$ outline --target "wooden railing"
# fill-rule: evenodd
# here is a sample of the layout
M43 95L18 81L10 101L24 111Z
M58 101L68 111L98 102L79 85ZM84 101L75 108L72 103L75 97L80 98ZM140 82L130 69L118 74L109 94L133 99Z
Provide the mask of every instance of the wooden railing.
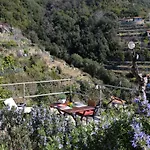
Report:
M17 96L19 97L15 96L14 98L19 98L17 99L21 98L24 99L24 103L26 100L26 98L31 98L45 96L55 95L64 94L62 93L66 94L71 92L71 87L70 85L70 90L56 92L39 94L33 95L25 95L27 94L26 91L26 86L30 84L37 84L41 83L39 84L46 83L56 83L60 82L60 83L64 82L71 81L71 79L59 79L61 80L56 80L40 81L24 82L16 83L0 84L0 87L5 87L3 88L9 87L8 89L11 87L9 86L14 86L12 87L19 85L23 86L22 87L23 94L21 95L23 96ZM2 98L0 98L0 100L5 100Z

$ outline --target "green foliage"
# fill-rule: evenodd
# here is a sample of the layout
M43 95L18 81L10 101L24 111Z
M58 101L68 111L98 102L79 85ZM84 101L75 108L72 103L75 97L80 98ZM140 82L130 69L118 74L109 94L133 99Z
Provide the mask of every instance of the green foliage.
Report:
M40 6L44 6L43 5L41 0L41 3L37 3L39 2L35 0L28 1L30 0L25 1L17 0L12 0L11 2L8 0L1 0L0 4L1 8L1 20L4 22L6 22L16 27L17 26L25 30L31 26L35 28L38 26L40 20L40 16L41 18L43 13L42 11L44 9Z
M60 94L59 96L58 94L58 99L66 99L66 95L64 94Z
M7 67L5 68L9 67L12 68L14 66L15 62L14 57L10 55L9 56L5 56L3 60L3 64L2 62L3 67Z
M1 71L4 73L8 71L9 73L10 70L14 70L16 65L16 63L15 58L11 55L7 55L9 56L5 56L2 60Z
M102 3L102 8L108 10L112 11L118 15L119 16L123 17L136 16L140 16L141 14L144 15L148 15L146 14L150 6L149 2L147 1L149 0L138 0L134 1L136 0L126 1L121 0L115 1L117 0L112 0L111 2L108 0L103 0Z
M72 54L71 57L71 62L75 67L79 67L79 68L83 66L83 59L80 55L76 54Z
M22 111L18 111L14 109L9 110L6 108L1 110L0 115L0 119L1 123L0 127L3 132L1 132L0 141L0 146L6 149L22 149L35 150L46 149L55 150L59 149L64 150L77 150L75 149L82 150L84 149L89 150L95 150L99 149L104 150L124 150L128 149L132 150L136 149L139 150L144 147L149 148L148 142L146 140L141 143L138 141L134 141L138 144L136 148L133 144L135 135L138 135L138 139L146 136L142 133L145 132L148 136L150 132L150 124L149 119L141 114L135 114L135 109L131 106L126 107L126 109L121 109L121 108L116 111L116 109L109 109L101 111L101 117L97 123L91 122L84 126L77 117L78 124L76 125L72 122L70 117L55 113L48 109L42 106L40 107L34 107L30 114L24 115ZM135 129L141 133L136 133ZM140 123L140 126L134 123ZM139 131L142 130L142 132Z
M11 96L12 92L4 88L0 87L0 98L3 99L7 98Z
M118 23L118 17L129 16L136 16L141 14L146 15L147 10L150 6L148 0L140 1L142 0L134 1L125 1L121 0L117 1L112 1L110 2L107 0L100 1L92 0L90 2L86 0L82 1L61 1L35 0L28 0L24 1L18 0L13 0L9 3L8 0L1 0L1 21L6 22L12 25L17 26L24 30L33 43L37 43L41 42L47 48L45 49L49 51L53 54L61 58L68 60L70 55L75 53L79 55L84 58L92 59L99 62L104 62L107 60L116 60L115 56L119 54L120 58L116 58L123 61L124 57L124 54L121 49L120 44L117 37ZM6 44L7 46L12 45L10 44Z
M6 132L4 133L6 134L2 134L1 139L1 140L0 144L4 143L6 144L2 144L8 149L20 149L18 148L27 149L31 149L30 141L28 137L28 129L23 120L23 113L22 113L18 115L16 111L15 112L13 108L11 111L9 111L6 109L3 110L3 116L4 114L5 118L3 121L3 125L2 129L4 127ZM23 143L25 144L22 144Z
M92 75L92 77L97 77L97 74L99 70L100 66L100 64L95 61L93 61L90 59L84 59L83 61L84 71Z
M45 80L49 74L50 72L48 69L48 68L44 62L44 61L41 57L40 55L34 55L29 58L27 63L24 67L24 71L32 78L34 78L34 80Z
M50 73L51 78L56 79L60 79L60 77L57 73L55 68L53 68Z
M89 91L90 87L89 82L85 81L79 81L80 85L80 91L83 93L85 93Z
M33 43L38 43L38 37L35 31L29 31L28 37L31 41Z
M13 47L17 47L18 46L16 42L12 40L8 41L4 41L0 43L0 46L4 47L8 49L12 48Z
M84 71L88 73L93 77L97 78L103 81L103 83L117 85L121 79L124 86L128 87L130 85L128 81L115 76L112 72L105 69L102 64L110 60L125 60L129 57L122 50L117 36L118 26L118 17L122 16L125 11L125 15L130 15L140 14L142 8L146 8L149 7L146 0L142 4L140 0L134 2L135 6L139 6L134 9L132 5L131 5L133 1L129 1L125 2L121 0L117 1L113 1L109 2L108 0L99 1L95 0L87 1L89 0L76 0L78 1L72 0L65 1L39 0L13 0L10 2L2 0L1 3L1 8L2 13L1 18L2 22L7 22L12 25L20 27L26 34L30 38L33 43L41 43L45 46L47 51L54 55L64 59L68 62L76 67L80 67ZM29 59L23 60L20 64L16 64L15 61L10 58L3 59L2 66L2 70L4 73L6 68L14 71L16 67L23 69L22 73L13 75L13 82L23 80L34 80L57 79L61 78L62 71L60 67L49 69L43 62L40 55L38 56L34 56ZM7 45L11 47L16 46L11 40ZM144 56L148 58L149 54L146 50ZM134 12L129 12L130 7L132 10ZM6 78L10 77L10 74ZM27 53L26 49L24 52ZM140 6L142 6L140 10ZM86 91L86 89L82 88Z

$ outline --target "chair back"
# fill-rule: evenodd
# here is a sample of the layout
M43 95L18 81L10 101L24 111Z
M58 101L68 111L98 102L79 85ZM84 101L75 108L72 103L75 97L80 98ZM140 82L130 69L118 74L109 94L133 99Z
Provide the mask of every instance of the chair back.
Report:
M111 96L111 103L114 104L118 104L123 105L127 102L126 101L114 96Z
M4 101L4 103L5 105L10 107L10 108L14 107L17 108L18 107L13 98L12 97L7 99Z

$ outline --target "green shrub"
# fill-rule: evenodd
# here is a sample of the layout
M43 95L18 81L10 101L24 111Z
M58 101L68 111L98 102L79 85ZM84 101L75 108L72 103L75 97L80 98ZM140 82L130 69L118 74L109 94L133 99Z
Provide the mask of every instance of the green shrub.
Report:
M53 150L85 150L99 150L97 149L106 150L132 150L136 149L139 150L144 147L149 148L148 140L144 142L143 136L149 135L150 131L150 124L149 120L145 115L139 114L135 114L135 110L133 106L129 106L125 109L120 108L119 110L113 109L102 110L101 115L97 123L91 122L84 126L77 117L77 125L74 124L68 116L60 115L56 114L48 108L41 106L39 107L33 107L31 113L25 115L20 111L14 109L8 110L8 108L5 108L0 111L0 117L1 125L0 123L1 130L5 130L5 132L1 132L0 141L0 146L6 149L11 149L15 150L17 149L42 150L46 149ZM137 146L134 145L135 140L137 140ZM135 130L140 131L140 134L135 132ZM139 134L137 139L135 139L137 134ZM134 124L137 122L139 124ZM147 134L143 134L144 132Z
M2 46L9 49L13 47L17 47L18 45L15 41L11 40L9 41L5 41L0 43L0 46Z

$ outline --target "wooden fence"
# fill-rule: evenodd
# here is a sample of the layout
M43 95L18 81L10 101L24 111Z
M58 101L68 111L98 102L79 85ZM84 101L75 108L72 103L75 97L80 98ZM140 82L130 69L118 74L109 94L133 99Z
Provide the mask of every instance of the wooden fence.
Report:
M70 89L65 91L62 89L62 91L53 92L38 94L33 94L29 95L27 94L28 86L29 85L38 84L53 83L58 83L71 82L71 79L59 79L61 80L56 80L40 81L25 82L17 83L1 84L0 83L0 87L2 87L6 89L10 89L13 92L15 86L20 86L21 90L22 88L22 92L21 96L14 96L12 95L13 98L16 98L21 99L21 97L24 101L25 104L27 98L31 98L45 96L57 95L62 94L66 94L71 92L71 87L70 85ZM2 100L5 100L1 98L0 100L4 101Z

